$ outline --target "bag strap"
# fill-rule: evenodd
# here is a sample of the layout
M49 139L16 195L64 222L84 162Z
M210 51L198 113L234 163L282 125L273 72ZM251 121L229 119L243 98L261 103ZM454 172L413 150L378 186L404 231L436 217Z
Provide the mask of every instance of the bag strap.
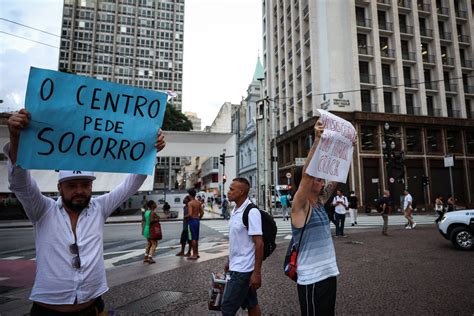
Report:
M244 225L247 229L248 231L248 215L250 210L254 208L258 208L255 204L251 203L249 203L245 209L242 216L242 220Z
M297 248L297 252L299 252L299 250L301 243L302 237L306 227L308 219L309 213L313 211L312 210L311 205L309 205L309 209L306 216L305 221L305 225L304 223L303 229L300 236Z

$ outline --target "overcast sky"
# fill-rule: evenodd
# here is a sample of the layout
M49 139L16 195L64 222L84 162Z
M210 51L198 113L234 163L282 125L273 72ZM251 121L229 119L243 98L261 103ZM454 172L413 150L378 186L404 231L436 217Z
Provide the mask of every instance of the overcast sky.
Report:
M197 112L202 121L202 127L212 123L221 105L225 102L239 103L252 79L258 55L262 53L261 42L261 0L185 0L185 29L184 52L183 93L183 111ZM23 107L29 69L31 66L49 69L57 69L59 49L31 42L0 33L0 99L4 101L0 106L1 110L10 109L18 109ZM59 35L62 15L62 0L0 0L0 18L8 19ZM0 20L0 32L6 32L59 47L60 42L58 37L48 35Z

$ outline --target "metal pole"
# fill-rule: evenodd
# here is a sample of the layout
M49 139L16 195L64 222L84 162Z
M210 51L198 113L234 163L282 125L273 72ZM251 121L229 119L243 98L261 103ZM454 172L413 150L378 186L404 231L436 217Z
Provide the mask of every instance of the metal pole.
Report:
M449 170L450 178L451 194L454 199L454 192L453 179L452 172L452 168L450 165Z

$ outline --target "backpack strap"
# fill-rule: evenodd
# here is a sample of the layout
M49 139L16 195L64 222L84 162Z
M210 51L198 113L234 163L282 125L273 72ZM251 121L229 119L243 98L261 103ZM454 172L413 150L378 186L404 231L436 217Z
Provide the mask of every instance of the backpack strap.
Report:
M258 208L255 204L251 203L249 203L245 209L242 216L242 220L244 225L247 229L248 230L249 223L248 222L248 215L250 210L254 208Z

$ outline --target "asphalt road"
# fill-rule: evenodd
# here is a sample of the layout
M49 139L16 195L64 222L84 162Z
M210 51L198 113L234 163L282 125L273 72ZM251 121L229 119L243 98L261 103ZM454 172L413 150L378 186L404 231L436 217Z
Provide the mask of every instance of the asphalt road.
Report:
M388 237L382 236L380 230L362 231L334 240L339 268L341 273L338 279L336 311L338 315L474 315L474 251L464 252L457 250L438 233L435 225L408 230L397 228L390 229ZM207 302L210 273L222 271L226 257L216 259L176 269L114 287L105 296L107 306L115 310L117 315L132 315L145 307L151 308L146 312L151 315L208 315ZM264 315L299 315L299 307L295 283L288 279L282 272L282 263L288 242L284 240L264 263L263 272L263 285L259 292L259 299ZM174 295L175 299L170 302L157 301L164 295Z

